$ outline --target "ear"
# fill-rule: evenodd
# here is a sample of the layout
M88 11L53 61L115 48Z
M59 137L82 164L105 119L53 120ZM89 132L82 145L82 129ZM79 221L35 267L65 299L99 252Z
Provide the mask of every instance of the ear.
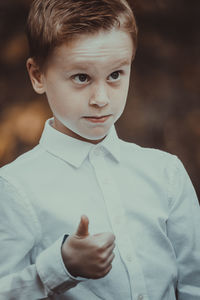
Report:
M44 76L39 67L35 62L33 58L28 58L26 65L29 75L33 88L37 94L43 94L45 92L44 77Z

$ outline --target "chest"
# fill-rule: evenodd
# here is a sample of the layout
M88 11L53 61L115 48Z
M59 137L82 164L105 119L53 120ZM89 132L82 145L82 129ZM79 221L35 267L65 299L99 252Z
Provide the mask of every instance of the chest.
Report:
M160 231L166 232L166 223L168 215L168 209L165 191L160 178L153 178L150 176L142 174L129 168L122 170L116 166L108 165L103 160L94 164L88 163L80 170L74 169L67 166L57 170L40 179L27 188L31 189L32 201L45 233L49 231L55 232L56 237L59 233L66 232L73 233L76 229L82 214L86 214L90 221L90 229L93 234L106 231L114 231L116 226L120 225L122 232L128 225L130 235L136 239L146 232L147 236L149 232Z

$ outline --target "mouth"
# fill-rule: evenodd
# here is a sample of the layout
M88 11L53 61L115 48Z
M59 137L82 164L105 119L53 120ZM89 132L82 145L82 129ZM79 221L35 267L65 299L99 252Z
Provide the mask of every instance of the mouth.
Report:
M103 123L107 121L111 116L112 115L108 115L104 116L87 116L83 118L90 122L95 123Z

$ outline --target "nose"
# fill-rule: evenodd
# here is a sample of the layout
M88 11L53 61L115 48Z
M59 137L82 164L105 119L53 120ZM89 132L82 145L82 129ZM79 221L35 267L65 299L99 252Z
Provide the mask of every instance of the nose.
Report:
M103 107L107 105L110 102L109 99L107 88L105 84L103 83L99 83L95 85L93 90L92 93L90 100L90 105L95 105L99 107Z

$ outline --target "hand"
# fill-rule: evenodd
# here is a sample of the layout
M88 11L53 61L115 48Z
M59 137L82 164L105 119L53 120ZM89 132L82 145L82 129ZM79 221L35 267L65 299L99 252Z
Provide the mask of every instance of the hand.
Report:
M108 274L112 267L111 264L115 256L113 252L115 246L114 242L116 237L111 233L103 233L92 235L89 234L88 229L89 221L87 216L82 215L78 228L75 234L68 237L62 247L62 256L66 267L70 274L75 277L79 276L82 277L94 279L102 278Z

